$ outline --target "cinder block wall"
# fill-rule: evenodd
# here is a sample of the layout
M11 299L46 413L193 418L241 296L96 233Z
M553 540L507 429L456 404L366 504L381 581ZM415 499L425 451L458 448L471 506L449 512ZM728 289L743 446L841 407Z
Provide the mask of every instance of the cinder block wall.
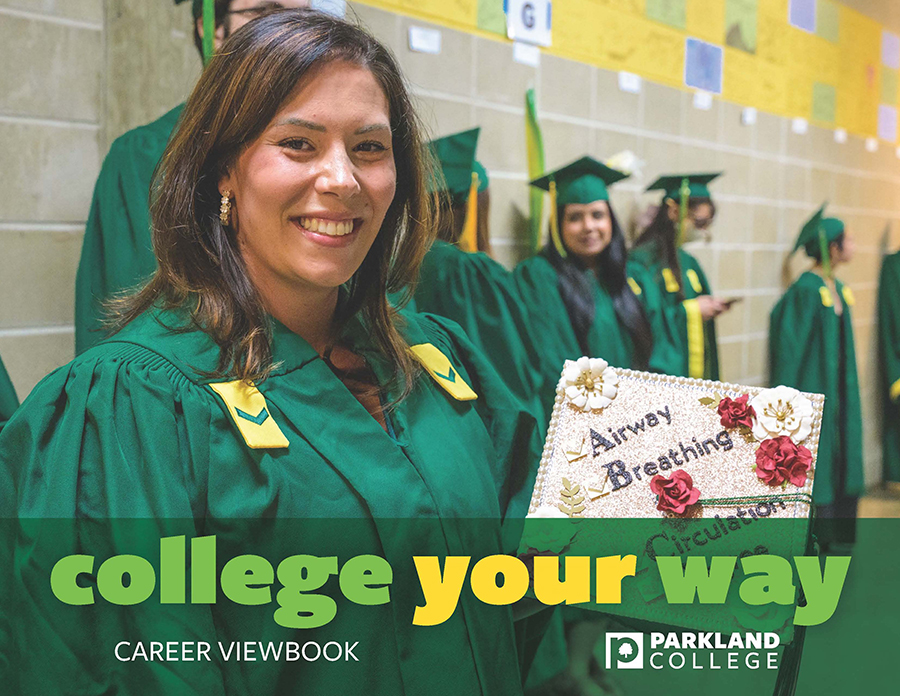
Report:
M881 255L900 244L900 159L885 145L870 154L859 137L838 146L831 131L810 127L807 135L792 134L789 120L759 113L756 125L743 127L737 105L715 101L711 111L695 110L690 94L644 81L641 95L619 92L615 73L545 55L537 69L514 63L510 44L441 27L443 52L436 56L408 51L408 26L429 24L356 3L349 10L396 53L416 95L422 116L434 137L478 125L483 127L478 156L491 174L493 243L496 257L510 267L527 253L524 243L527 202L523 99L526 88L536 87L549 168L587 153L600 159L627 148L647 162L642 174L617 186L612 198L617 214L626 226L659 197L641 192L660 172L726 170L726 175L713 186L719 212L710 240L690 243L718 293L746 298L719 322L723 379L746 384L763 384L768 313L784 288L807 264L799 257L785 263L799 226L824 199L832 201L831 212L845 219L857 240L857 259L839 273L856 293L855 324L866 428L868 484L880 481L879 392L875 380L874 306ZM168 0L0 0L0 55L11 68L0 75L0 249L0 352L22 397L43 374L71 358L74 273L94 179L110 141L123 132L157 117L185 98L199 71L188 6L174 8ZM858 10L874 12L870 2L853 1Z
M103 103L105 30L103 0L0 0L0 219L0 353L21 397L49 370L71 359L73 348L73 287L82 234L93 186L103 154L100 136L104 115Z
M858 304L853 309L866 426L867 482L880 481L880 390L876 383L875 304L880 263L885 249L894 250L900 242L900 162L894 149L883 144L876 153L867 152L863 139L851 136L845 145L836 144L833 132L810 126L806 135L793 134L789 120L760 112L755 126L741 124L741 106L715 100L710 111L695 110L689 93L644 81L640 95L620 92L616 73L543 54L538 69L514 63L510 44L442 28L442 54L412 53L407 46L408 27L431 24L356 4L355 9L362 21L395 50L419 99L422 115L436 136L481 125L478 156L491 175L491 233L496 257L509 267L529 253L524 243L527 203L524 115L524 92L536 87L548 168L555 168L586 153L602 160L626 148L646 162L642 175L616 185L611 198L620 221L628 227L647 206L658 202L659 194L643 194L643 189L661 173L723 170L727 173L712 186L719 211L709 241L695 241L686 247L699 258L717 294L746 298L718 321L723 380L752 385L765 384L768 314L790 281L811 264L801 255L787 257L801 225L824 200L831 200L830 213L844 218L856 239L857 258L839 274L853 289Z

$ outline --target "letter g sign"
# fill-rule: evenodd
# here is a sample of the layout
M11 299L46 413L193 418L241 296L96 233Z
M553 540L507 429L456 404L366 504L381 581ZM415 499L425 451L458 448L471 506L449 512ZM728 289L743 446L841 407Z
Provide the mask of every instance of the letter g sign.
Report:
M507 22L507 36L513 40L533 45L544 46L551 46L551 0L506 0Z
M521 12L523 25L530 30L535 28L535 10L534 5L530 2L525 2L522 6Z

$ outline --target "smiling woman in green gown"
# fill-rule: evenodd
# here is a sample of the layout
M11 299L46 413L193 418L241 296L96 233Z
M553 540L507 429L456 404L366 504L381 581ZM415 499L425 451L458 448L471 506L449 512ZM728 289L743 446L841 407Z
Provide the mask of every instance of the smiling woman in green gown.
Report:
M534 419L523 410L484 358L451 321L411 314L399 317L385 297L412 282L431 235L418 129L404 82L390 53L361 29L316 12L289 11L260 18L232 37L207 68L189 100L162 162L152 216L159 269L146 288L118 305L118 333L45 378L0 435L0 476L4 507L25 519L4 538L0 646L0 667L9 693L274 694L477 694L518 696L522 692L519 653L523 631L507 606L486 606L465 591L454 614L437 627L411 625L417 597L411 555L478 556L512 551L503 522L524 515L535 466ZM116 522L135 517L151 529L141 543L149 547L168 530L188 528L188 536L217 534L219 559L253 552L275 562L288 551L326 556L369 553L395 560L391 603L371 607L342 602L333 622L309 632L277 625L268 607L241 607L220 596L217 603L66 606L49 595L50 568L64 554L135 554ZM151 641L354 641L356 662L242 661L120 663L113 653L117 641ZM39 520L50 517L79 521L69 536L41 534ZM297 518L322 520L318 534L298 534ZM265 521L285 523L273 536ZM100 575L81 578L91 588Z
M774 307L770 317L769 340L770 385L784 384L803 391L824 394L826 398L817 455L815 483L813 490L819 518L852 519L856 517L857 499L864 489L862 450L862 420L852 321L853 294L849 288L833 276L833 268L849 262L853 254L853 241L843 222L836 218L824 218L824 204L803 227L793 251L801 249L816 262L814 267L800 275ZM826 541L849 541L853 537L828 535Z
M666 334L671 337L676 351L676 361L669 374L695 378L719 380L718 353L714 318L731 307L730 302L715 297L698 260L680 247L693 231L706 229L711 225L716 211L707 185L721 174L681 174L661 177L646 190L665 190L663 200L653 221L638 239L630 254L630 260L644 268L661 295L667 325Z
M542 399L546 409L552 408L557 384L565 361L586 355L603 359L613 366L667 372L671 361L671 342L666 338L659 295L640 267L626 266L625 240L609 201L608 187L628 176L588 157L584 157L533 182L534 186L552 192L551 240L538 255L520 263L513 272L517 289L528 311L543 370Z

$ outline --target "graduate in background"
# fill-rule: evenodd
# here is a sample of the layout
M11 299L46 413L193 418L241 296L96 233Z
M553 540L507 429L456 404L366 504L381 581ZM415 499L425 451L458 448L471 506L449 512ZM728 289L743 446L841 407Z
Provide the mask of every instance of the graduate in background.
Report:
M538 367L540 358L532 342L529 322L513 286L509 272L483 252L489 249L489 196L487 171L475 158L479 129L475 128L434 140L430 144L434 157L444 175L432 184L442 205L437 239L424 259L414 296L415 310L449 318L458 323L473 343L484 352L514 394L534 408L543 429L550 416L541 407L539 393L542 376Z
M838 265L849 262L853 255L853 240L840 219L824 218L824 204L803 227L794 248L794 252L802 248L816 263L812 269L803 273L790 287L772 310L769 335L770 384L791 386L802 391L824 394L826 398L817 455L814 495L818 517L848 519L856 518L857 499L863 491L862 424L851 309L854 302L852 291L833 276L833 271ZM852 541L847 537L832 539L829 534L825 541Z
M517 289L528 312L543 371L542 401L548 414L552 409L560 376L565 360L576 360L583 355L605 359L612 366L666 372L672 361L671 342L665 338L665 326L659 294L642 269L626 267L625 239L609 200L609 187L629 176L586 156L530 183L551 194L550 240L538 255L519 263L513 274ZM563 612L567 622L568 664L566 673L553 681L559 689L572 689L572 693L595 694L604 692L594 678L602 678L593 656L593 648L607 623L594 613L573 610ZM550 633L539 651L536 668L550 647Z
M1 359L0 362L0 431L17 408L19 404L17 395Z
M184 108L181 103L155 121L126 132L114 141L105 159L95 187L76 278L75 299L75 351L78 355L106 337L104 303L119 293L133 289L150 278L156 269L156 260L152 247L150 232L149 200L151 178ZM204 0L193 0L194 40L200 54L211 54L232 33L251 20L270 10L306 6L309 0L207 0L207 8L213 8L214 20L207 15L207 20L215 29L211 41L203 42ZM187 0L175 0L176 6Z
M900 251L885 257L881 271L878 302L878 314L881 360L885 376L884 392L885 396L883 426L883 468L885 481L900 482Z
M654 219L638 239L630 254L630 260L644 267L661 294L666 316L668 336L672 336L677 353L676 364L670 374L712 380L719 380L718 353L714 318L731 307L729 302L713 296L711 288L698 261L681 247L694 231L706 230L712 224L716 211L708 185L721 174L684 174L663 176L648 187L647 191L662 190L666 193Z
M610 204L608 187L628 176L589 157L584 157L532 182L533 186L551 192L550 240L538 255L520 263L514 271L516 286L529 313L545 372L543 398L546 408L552 408L556 388L565 360L574 360L584 355L603 359L613 366L667 372L672 364L671 342L667 340L658 292L640 267L626 266L626 252L624 236Z

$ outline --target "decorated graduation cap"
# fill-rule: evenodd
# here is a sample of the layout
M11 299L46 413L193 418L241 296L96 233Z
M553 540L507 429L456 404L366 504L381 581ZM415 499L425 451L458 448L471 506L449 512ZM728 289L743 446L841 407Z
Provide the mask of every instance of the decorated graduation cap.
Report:
M441 190L448 193L453 204L458 205L465 201L467 207L466 218L458 244L461 249L468 252L477 252L477 194L487 189L489 181L485 168L476 160L475 156L480 128L476 128L432 140L429 145L443 172L443 186ZM432 181L432 191L436 189Z
M586 156L530 182L532 186L549 192L551 197L550 222L552 241L561 257L565 258L567 254L561 240L557 215L558 207L570 204L588 204L600 200L609 201L608 187L621 180L628 178L630 175L610 167L590 157Z
M209 62L214 52L215 18L215 4L214 0L192 0L192 11L195 19L203 17L203 31L202 44L204 64ZM174 0L176 5L182 4L188 0Z
M665 192L664 199L670 199L679 203L679 219L676 244L679 248L684 243L687 214L690 198L711 198L708 184L720 176L723 172L713 173L677 174L661 176L648 187L646 191L662 190Z
M829 245L845 232L845 224L837 218L827 218L823 216L828 203L826 201L803 226L793 248L792 253L802 248L808 256L815 258L818 250L825 275L831 277L831 270Z

